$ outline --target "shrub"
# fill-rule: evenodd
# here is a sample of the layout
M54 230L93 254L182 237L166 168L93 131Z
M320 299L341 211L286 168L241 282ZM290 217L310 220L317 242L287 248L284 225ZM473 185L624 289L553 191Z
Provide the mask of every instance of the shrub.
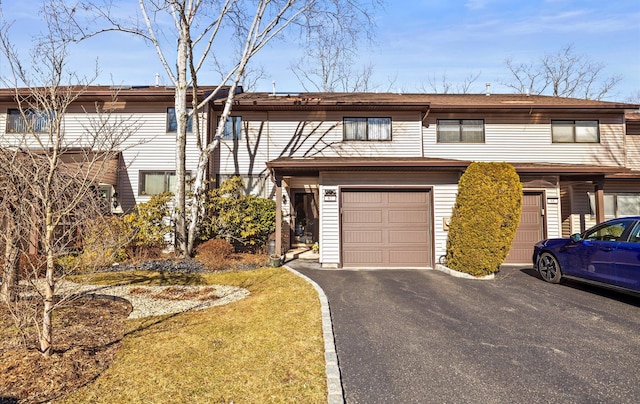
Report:
M83 230L83 248L81 258L81 265L86 268L89 267L104 267L112 265L113 263L125 260L127 256L125 248L134 238L136 233L135 229L126 226L122 217L116 216L88 221Z
M134 235L131 240L125 247L126 252L130 259L146 259L158 257L167 244L166 237L171 236L172 228L168 219L170 215L169 204L172 198L172 194L168 193L165 193L152 196L148 202L136 205L132 212L122 217L122 225L127 233Z
M212 189L207 195L205 206L207 214L202 224L200 239L205 240L212 238L222 238L239 242L253 250L257 250L266 244L269 234L275 230L275 202L269 199L259 198L252 195L246 195L241 177L232 177L221 184L219 188Z
M455 270L477 276L485 275L497 272L509 252L516 231L519 224L522 198L522 185L514 167L506 163L483 163L473 162L460 178L458 191L449 229L446 258L447 266Z
M206 269L214 271L225 269L229 266L229 261L234 251L234 250L231 244L225 240L219 239L211 239L199 245L196 249L196 259L201 262Z

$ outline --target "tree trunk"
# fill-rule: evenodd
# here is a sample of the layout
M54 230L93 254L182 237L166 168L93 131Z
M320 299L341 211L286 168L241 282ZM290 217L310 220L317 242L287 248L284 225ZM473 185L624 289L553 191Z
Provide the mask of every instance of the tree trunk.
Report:
M19 262L19 257L18 234L15 221L13 218L13 209L10 209L5 219L5 244L4 265L2 286L0 290L0 298L8 303L16 299L15 287L17 283Z
M55 284L53 244L54 242L54 234L53 215L50 207L48 207L45 220L46 226L45 243L44 247L46 254L46 280L44 296L44 302L42 326L40 338L40 351L46 357L51 356L52 352L53 330L52 322L54 302Z
M188 87L187 78L187 46L184 35L178 42L178 54L177 59L178 81L176 88L175 99L175 112L177 122L176 145L176 183L174 212L175 234L176 249L182 257L186 257L190 256L192 251L188 248L186 218L186 184L185 180L186 172L186 152L187 122L188 118L186 100Z

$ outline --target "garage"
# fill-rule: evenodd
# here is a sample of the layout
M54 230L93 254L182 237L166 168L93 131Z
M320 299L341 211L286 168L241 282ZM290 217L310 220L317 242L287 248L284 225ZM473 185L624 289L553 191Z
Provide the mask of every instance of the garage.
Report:
M341 247L343 267L432 267L432 212L430 191L423 189L403 189L393 190L371 189L342 189L341 194Z

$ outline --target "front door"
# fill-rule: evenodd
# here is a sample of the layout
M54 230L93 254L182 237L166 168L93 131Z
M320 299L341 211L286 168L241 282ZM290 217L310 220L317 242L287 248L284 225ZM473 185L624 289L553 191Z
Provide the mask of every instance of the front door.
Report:
M292 234L293 232L293 245L305 245L312 244L318 241L318 209L317 198L314 192L310 192L302 190L295 190L292 197L293 201L293 212L294 216Z

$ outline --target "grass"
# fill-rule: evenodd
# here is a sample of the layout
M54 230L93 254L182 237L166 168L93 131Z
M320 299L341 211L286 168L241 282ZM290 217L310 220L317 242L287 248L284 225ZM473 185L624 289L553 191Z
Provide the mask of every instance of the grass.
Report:
M91 281L108 284L124 282L137 285L190 285L222 284L242 286L251 292L247 298L229 305L175 315L129 320L121 349L111 366L93 382L62 400L67 403L103 402L114 403L140 402L213 403L326 402L327 394L319 303L316 292L303 280L283 268L193 275L134 272L123 274L106 273Z

